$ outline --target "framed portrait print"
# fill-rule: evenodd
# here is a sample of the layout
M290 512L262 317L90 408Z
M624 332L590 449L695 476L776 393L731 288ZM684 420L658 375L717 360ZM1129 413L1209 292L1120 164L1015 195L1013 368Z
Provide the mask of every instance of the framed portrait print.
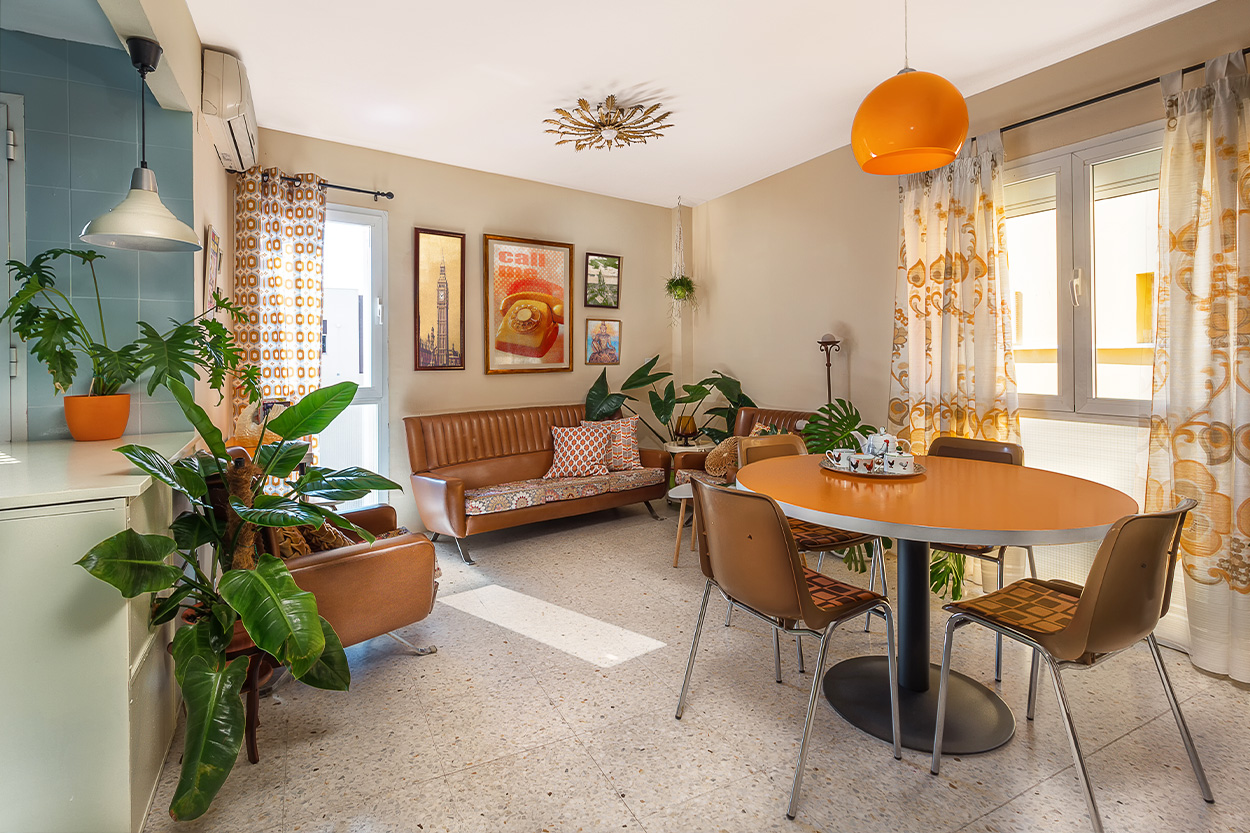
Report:
M572 371L572 282L573 244L489 235L484 235L484 288L485 366L487 374Z
M620 361L620 338L621 324L620 320L592 319L588 318L586 324L586 355L585 364L590 365L618 365Z
M415 228L414 298L415 302L414 358L416 370L461 370L465 369L464 350L464 287L465 273L464 256L465 234Z
M207 229L204 261L205 265L205 289L204 308L207 309L213 306L213 295L218 288L221 267L222 249L220 236L211 224Z
M585 282L585 307L619 308L619 285L621 265L621 256L615 255L588 253L586 257Z

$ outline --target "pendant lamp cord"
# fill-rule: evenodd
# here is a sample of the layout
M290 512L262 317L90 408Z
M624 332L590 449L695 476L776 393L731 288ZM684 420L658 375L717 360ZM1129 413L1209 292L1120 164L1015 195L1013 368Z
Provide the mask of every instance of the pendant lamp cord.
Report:
M146 71L139 69L140 85L139 94L141 105L141 156L140 167L146 169L148 166L146 162L146 108L145 103L146 81Z
M909 59L908 42L909 39L908 34L908 0L904 0L904 51L905 55L904 66L905 70L910 69Z

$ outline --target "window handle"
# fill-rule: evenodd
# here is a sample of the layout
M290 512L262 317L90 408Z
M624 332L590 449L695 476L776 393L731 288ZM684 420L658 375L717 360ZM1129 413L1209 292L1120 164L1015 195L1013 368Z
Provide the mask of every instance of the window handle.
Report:
M1074 270L1074 276L1070 283L1070 287L1073 307L1080 307L1080 299L1083 291L1082 284L1082 270L1078 268Z
M380 297L375 297L375 307L376 323L380 325L384 323L384 316L382 300Z

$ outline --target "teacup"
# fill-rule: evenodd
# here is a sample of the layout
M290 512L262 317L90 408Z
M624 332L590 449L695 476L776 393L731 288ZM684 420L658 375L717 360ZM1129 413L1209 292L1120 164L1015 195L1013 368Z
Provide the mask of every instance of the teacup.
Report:
M914 469L914 456L909 453L887 453L884 458L884 467L886 472L892 474L910 474Z
M825 456L831 465L840 470L845 470L849 469L851 456L857 453L855 450L847 448L839 448L826 451Z
M869 454L853 454L850 458L850 471L854 473L866 474L871 473L879 466L881 461L875 455Z

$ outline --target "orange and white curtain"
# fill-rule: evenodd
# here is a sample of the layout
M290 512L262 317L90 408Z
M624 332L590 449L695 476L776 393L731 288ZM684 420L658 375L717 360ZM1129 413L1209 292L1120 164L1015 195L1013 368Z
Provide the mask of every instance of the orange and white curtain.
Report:
M1004 192L1000 174L1003 160L1001 137L996 131L966 143L954 163L932 171L900 177L900 244L896 283L893 344L888 417L891 431L911 441L913 449L921 454L940 435L1018 442L1020 428L1012 342L1011 296L1005 246Z
M1190 655L1196 666L1250 683L1250 80L1241 51L1207 62L1204 86L1182 92L1179 71L1163 79L1167 120L1160 181L1160 272L1146 506L1148 512L1170 507L1182 496L1200 501L1182 537L1182 562Z
M254 168L237 176L235 190L235 300L249 312L249 321L236 327L236 339L248 352L248 363L261 368L261 390L263 398L296 401L320 385L323 293L322 280L326 200L322 181L313 174L299 174L295 183L283 181L284 174L276 168ZM236 417L246 398L235 396Z

